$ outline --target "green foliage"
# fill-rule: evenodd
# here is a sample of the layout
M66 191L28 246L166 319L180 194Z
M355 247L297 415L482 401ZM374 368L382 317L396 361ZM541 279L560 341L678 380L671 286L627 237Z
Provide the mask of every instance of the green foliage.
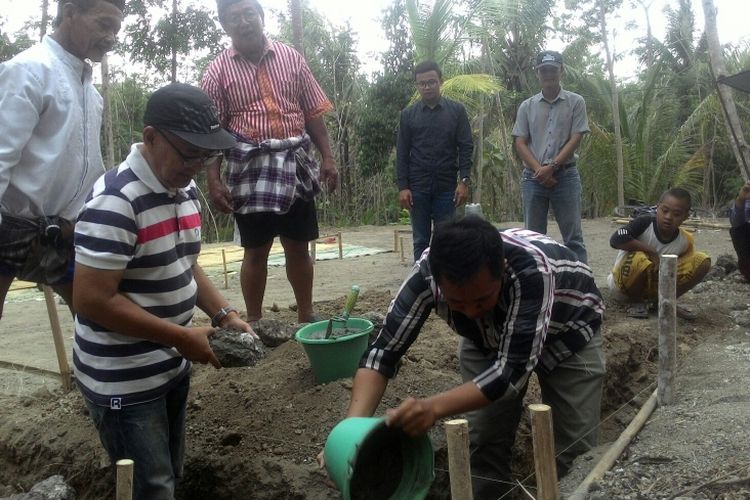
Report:
M156 78L161 83L168 81L173 82L179 80L188 82L197 80L201 68L188 67L185 60L186 56L202 52L214 55L224 48L221 44L223 34L211 12L202 7L192 5L182 8L183 2L176 0L128 0L127 5L127 13L131 16L124 30L125 38L120 51L127 54L134 61L143 63L162 74ZM182 78L178 78L179 69L183 69ZM161 17L154 14L162 11Z
M6 31L2 29L4 22L4 18L0 17L0 62L8 60L17 54L37 43L29 35L29 31L26 29L17 32L11 36Z

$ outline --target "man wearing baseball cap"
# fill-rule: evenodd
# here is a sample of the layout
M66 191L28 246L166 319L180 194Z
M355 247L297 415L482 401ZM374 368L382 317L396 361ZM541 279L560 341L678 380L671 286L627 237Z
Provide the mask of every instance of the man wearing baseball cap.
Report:
M547 216L551 205L565 245L575 252L580 261L587 262L587 254L582 235L581 220L581 183L577 165L576 151L584 135L589 132L585 101L580 95L563 89L560 84L563 73L563 56L558 52L547 50L538 53L536 60L536 73L542 88L541 92L527 99L520 105L512 134L515 139L516 150L524 165L522 188L525 228L543 234L547 232Z
M193 177L236 143L220 125L210 98L196 87L175 82L156 91L148 101L144 118L143 143L134 144L124 162L98 179L75 227L76 267L73 286L73 299L76 311L74 359L75 376L101 440L113 463L126 457L135 461L134 499L174 499L175 478L181 477L185 442L185 409L192 361L221 367L207 340L217 326L253 332L215 288L197 263L201 240L200 206ZM212 327L192 327L193 310L197 304L212 320Z

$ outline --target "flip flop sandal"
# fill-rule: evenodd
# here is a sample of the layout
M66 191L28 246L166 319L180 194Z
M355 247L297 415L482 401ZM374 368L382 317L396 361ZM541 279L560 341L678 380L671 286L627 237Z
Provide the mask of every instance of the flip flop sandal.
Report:
M644 303L636 303L627 308L626 312L626 316L634 318L644 319L649 317L648 306Z

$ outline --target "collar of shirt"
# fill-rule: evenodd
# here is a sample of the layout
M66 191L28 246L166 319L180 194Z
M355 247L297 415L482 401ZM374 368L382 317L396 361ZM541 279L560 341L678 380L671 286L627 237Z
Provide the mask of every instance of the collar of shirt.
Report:
M155 174L149 164L143 156L141 151L144 146L142 142L131 145L131 150L126 161L131 169L136 175L152 192L160 194L163 193L171 197L181 196L186 198L186 191L192 187L194 183L193 179L185 188L170 189L164 186Z
M274 53L274 42L264 35L264 46L263 51L261 57L261 61L270 53ZM244 57L240 52L235 49L233 45L229 45L228 49L230 57L235 58L242 58Z
M554 103L558 101L559 100L566 100L566 91L561 87L559 92L558 94L554 99L550 100L545 98L543 94L543 92L539 92L534 98L538 101L542 101L543 100L550 103Z
M92 69L91 65L75 56L66 50L53 38L49 35L45 35L42 42L56 57L69 67L76 73L82 75L82 81L91 79L92 73Z
M436 109L444 107L444 98L441 96L439 100L435 105L431 107L426 103L423 101L419 101L422 103L421 110L430 109Z

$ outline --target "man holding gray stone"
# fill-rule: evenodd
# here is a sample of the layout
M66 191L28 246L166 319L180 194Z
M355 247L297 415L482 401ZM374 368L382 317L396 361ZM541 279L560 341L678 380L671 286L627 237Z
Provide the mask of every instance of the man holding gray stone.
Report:
M252 329L224 299L197 263L201 242L200 204L193 177L235 144L233 137L221 128L211 99L195 86L173 83L156 91L148 101L144 118L143 142L133 146L125 162L98 179L75 227L76 270L73 285L73 298L76 314L74 356L75 376L101 440L113 463L122 458L134 459L134 499L173 500L176 477L181 477L185 442L185 410L192 361L221 366L207 339L219 327L252 333ZM211 327L192 327L193 310L197 304L211 319Z

